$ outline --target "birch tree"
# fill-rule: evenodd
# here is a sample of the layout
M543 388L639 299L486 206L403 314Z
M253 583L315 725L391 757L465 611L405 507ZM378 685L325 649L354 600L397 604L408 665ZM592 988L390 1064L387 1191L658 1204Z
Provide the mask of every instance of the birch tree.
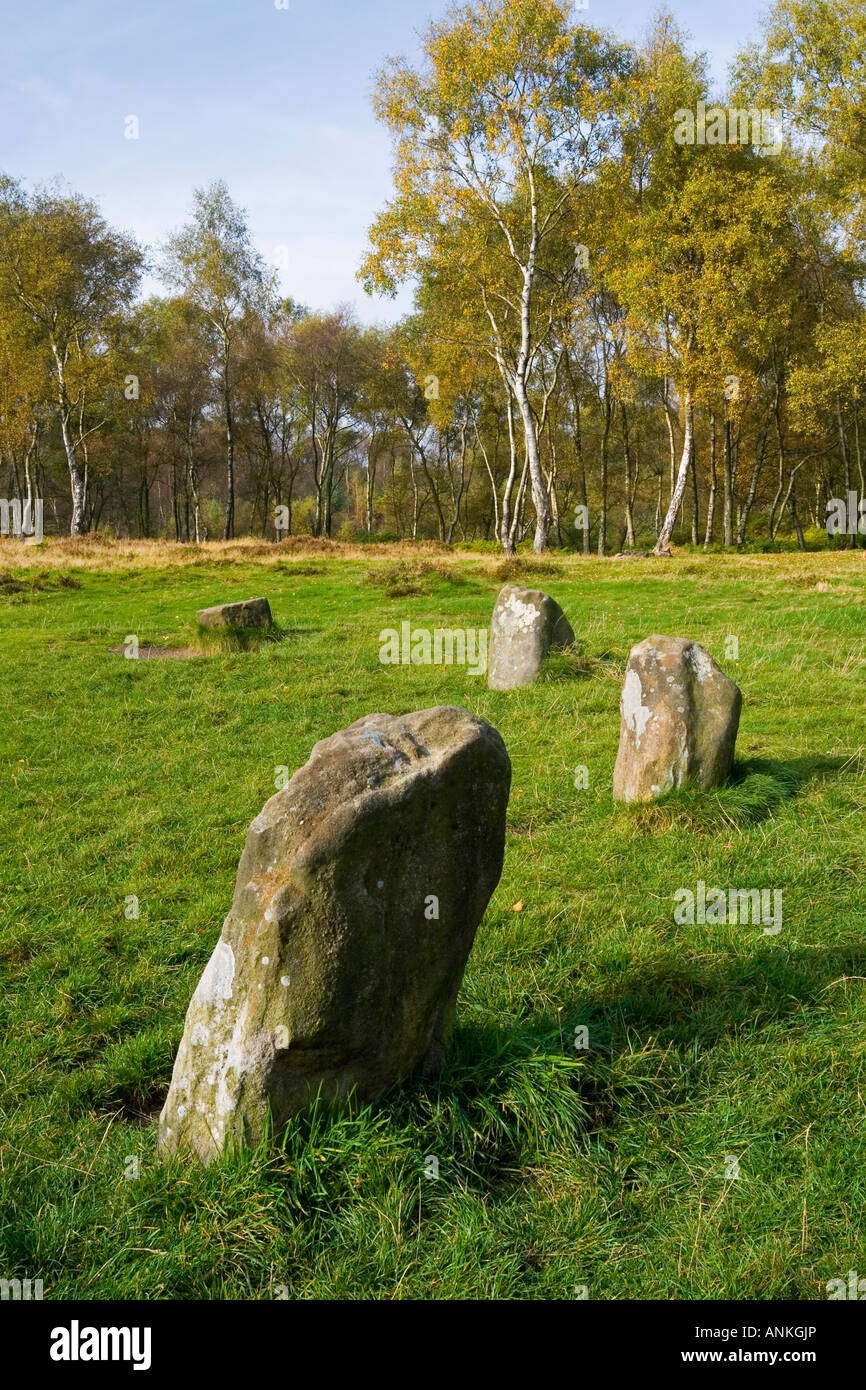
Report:
M162 254L162 276L167 284L187 297L201 312L214 333L217 350L216 374L222 407L225 434L226 488L224 539L232 538L235 528L235 472L234 373L236 345L243 319L255 301L266 297L272 285L262 258L252 245L244 211L235 205L224 182L217 180L205 189L195 190L193 219L169 239Z
M424 65L416 71L404 60L394 60L379 77L374 109L393 135L396 193L371 230L371 249L360 274L368 288L388 292L431 259L459 294L470 293L480 302L486 325L485 344L515 405L522 432L535 516L534 550L547 548L550 529L550 505L541 463L537 423L530 398L531 375L570 287L561 264L561 240L569 224L573 189L591 176L615 137L615 120L609 115L611 90L624 64L624 52L595 31L571 21L563 6L548 0L483 0L452 12L429 29L423 43ZM547 252L557 246L554 266Z
M69 476L72 504L70 535L87 533L87 474L82 455L86 446L84 420L89 378L104 371L105 349L114 319L132 302L143 266L143 255L135 240L107 226L95 203L79 195L41 187L29 195L10 179L0 179L0 296L23 317L26 334L47 360Z

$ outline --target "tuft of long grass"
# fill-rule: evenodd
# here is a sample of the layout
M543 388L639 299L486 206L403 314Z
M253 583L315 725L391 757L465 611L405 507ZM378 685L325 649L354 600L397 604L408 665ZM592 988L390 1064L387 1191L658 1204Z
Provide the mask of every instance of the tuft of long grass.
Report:
M191 626L192 642L197 648L206 653L220 652L227 654L256 650L267 644L283 642L288 634L285 629L275 622L261 626L237 626L229 624L216 627L207 627L197 622Z
M444 580L450 584L461 585L466 583L466 575L453 563L414 559L402 559L391 565L379 566L368 570L366 577L368 583L382 588L389 598L414 596L433 592L437 581Z
M800 782L794 770L783 766L772 772L749 772L740 767L727 785L704 791L692 785L673 790L654 802L635 804L623 809L623 815L634 825L642 830L651 832L668 829L674 826L697 833L717 831L727 825L735 829L759 822L772 815L786 799L796 795Z

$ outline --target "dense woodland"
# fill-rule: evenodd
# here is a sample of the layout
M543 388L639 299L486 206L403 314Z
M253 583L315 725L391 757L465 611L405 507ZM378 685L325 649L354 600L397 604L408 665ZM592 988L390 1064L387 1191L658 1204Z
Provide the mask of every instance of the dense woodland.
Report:
M0 490L7 499L43 498L45 531L199 540L247 534L491 541L510 552L523 541L607 553L636 546L807 544L820 538L829 498L863 494L866 364L866 11L861 0L778 0L757 43L741 52L724 95L710 91L705 57L692 51L670 14L660 13L637 48L582 23L587 16L553 0L477 0L428 30L420 67L393 60L378 76L374 105L393 140L394 194L373 225L360 283L384 294L408 280L415 285L415 311L391 328L363 327L346 307L322 311L282 297L224 183L195 191L189 221L161 247L146 248L105 223L95 202L59 186L33 188L0 175ZM704 143L682 141L682 113L704 104L736 112L727 122L708 111ZM782 139L757 143L756 109L782 113ZM157 271L166 293L142 302L137 293L146 267Z

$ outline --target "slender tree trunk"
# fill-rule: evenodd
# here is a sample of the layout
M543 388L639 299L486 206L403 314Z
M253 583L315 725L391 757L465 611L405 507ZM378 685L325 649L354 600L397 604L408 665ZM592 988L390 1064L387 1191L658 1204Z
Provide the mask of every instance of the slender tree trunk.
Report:
M418 443L417 450L421 468L427 482L433 503L436 517L439 542L444 542L447 528L437 484L428 467L425 449Z
M673 495L675 484L676 463L675 454L675 441L672 414L668 397L668 378L665 376L663 385L664 395L664 410L669 442L669 457L670 477L669 498Z
M322 535L323 524L322 481L317 475L315 479L316 495L316 503L313 533L316 538Z
M608 449L612 415L612 405L608 387L606 383L604 395L604 424L601 445L600 509L598 543L598 555L604 558L606 547L608 498Z
M234 443L228 359L229 353L227 342L224 337L223 356L223 401L225 420L226 452L226 474L227 490L224 535L225 541L234 537L235 493Z
M510 462L509 471L504 488L502 504L501 535L501 540L506 556L512 555L515 549L514 542L515 527L512 523L511 516L511 505L517 467L516 458L516 443L514 429L512 404L509 397L507 405L507 412L509 439Z
M367 454L367 465L365 483L365 528L368 534L372 533L373 527L373 504L378 452L378 447L374 436L371 440L371 444Z
M591 527L589 521L589 514L585 462L582 445L582 434L579 402L575 399L575 440L578 463L578 476L581 504L584 510L583 515L587 522L583 531L582 550L585 555L589 555L591 551Z
M555 535L557 546L562 547L562 539L557 488L557 456L555 442L549 429L548 435L551 463L551 467L546 480L547 489L551 514L551 527Z
M335 458L336 436L336 420L329 427L326 443L325 510L325 534L327 538L331 538L332 528L332 514L333 492Z
M635 543L632 498L632 465L626 406L621 401L620 406L623 437L625 484L625 545L634 549Z
M494 512L493 523L495 536L500 537L499 514L499 503L494 474L491 467L487 453L480 436L476 421L474 425L474 430L476 442L481 450L490 483ZM489 521L487 529L489 532Z
M806 548L805 541L796 503L796 482L792 474L792 483L788 499L792 522L797 536L798 548L804 552Z
M818 475L815 481L815 493L812 520L813 526L817 529L823 529L826 516L826 506L822 505L824 501L826 482L823 466L819 466Z
M414 455L410 452L409 464L413 496L412 530L411 532L413 543L417 538L417 531L419 512L419 503L417 481L415 471Z
M461 505L465 486L466 436L468 425L468 410L463 415L460 430L460 446L461 450L460 481L459 488L454 495L452 483L453 514L447 528L445 539L448 546L452 544L454 532L459 522ZM451 470L449 465L449 476L451 476Z
M704 546L705 550L712 544L717 482L716 457L716 422L715 413L711 410L710 415L710 481Z
M723 484L724 488L723 509L723 542L726 548L734 545L733 509L733 453L731 420L726 415L724 428Z
M61 431L70 477L72 500L72 515L70 525L70 536L86 535L88 529L86 517L87 503L87 492L85 476L78 466L75 453L75 448L69 423L69 415L61 409Z
M194 527L195 541L197 545L207 536L202 533L200 501L193 446L193 417L191 413L187 420L186 441L187 473L189 488L193 502Z
M741 510L737 536L737 546L741 549L745 543L748 520L755 500L759 476L763 463L766 441L766 431L764 431L759 440L755 463L753 468L748 495Z
M182 533L180 502L178 483L178 473L175 459L171 461L171 491L172 515L175 532L175 540L180 542Z
M691 458L694 427L694 410L691 392L686 390L684 402L684 417L685 421L683 447L677 478L666 516L661 528L653 553L657 555L668 549L677 515L680 508L687 483Z
M551 518L549 502L541 466L536 427L524 382L518 377L515 381L515 394L523 428L526 452L528 463L532 498L536 516L536 522L533 549L538 554L548 548Z
M514 376L514 391L523 427L536 523L533 548L536 553L544 551L549 544L550 510L540 459L536 426L526 389L526 382L531 360L531 298L535 272L538 237L535 191L533 186L531 197L532 230L527 263L524 271L521 298L521 343Z
M835 399L837 427L841 453L844 467L845 490L846 504L851 485L851 471L850 460L840 398L838 394ZM855 542L855 536L850 532L847 539L847 548L854 548Z
M692 499L691 539L694 546L699 545L699 500L697 474L696 445L696 439L693 432L691 447L690 468Z
M70 536L78 536L86 534L88 529L86 516L87 504L86 478L79 465L76 454L75 444L70 426L72 407L66 391L63 362L57 347L52 342L52 352L55 360L58 383L58 399L62 439L66 456L70 479L72 502L72 514L70 524Z
M526 501L527 493L526 482L528 475L528 455L525 451L524 468L518 493L518 499L516 513L517 533L516 542L520 543L525 539L528 529L528 525L526 521Z
M770 542L774 541L784 510L785 498L779 508L779 503L783 493L786 453L784 435L781 416L781 377L778 367L776 367L775 387L773 413L776 434L778 453L778 487L771 509L768 528Z
M38 440L39 425L36 421L32 430L28 429L27 442L23 459L23 467L25 479L25 493L24 502L26 513L31 519L33 525L34 501L33 481L31 474L31 462Z

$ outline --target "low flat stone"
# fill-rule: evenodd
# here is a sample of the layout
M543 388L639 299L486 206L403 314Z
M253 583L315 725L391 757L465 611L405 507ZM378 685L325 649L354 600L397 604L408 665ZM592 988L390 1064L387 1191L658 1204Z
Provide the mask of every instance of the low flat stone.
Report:
M660 551L631 550L616 552L612 558L617 559L658 558L672 558L672 553L669 548L663 547Z
M691 783L706 789L722 784L731 774L742 702L741 692L698 643L686 639L655 635L634 646L630 652L621 700L621 733L614 775L613 798L628 802L652 800L673 789Z
M272 624L272 617L268 599L263 597L209 607L197 611L197 620L202 627L213 628L224 626L239 627L266 627Z
M218 943L193 995L158 1133L161 1153L189 1150L208 1162L230 1142L253 1144L262 1136L269 1111L277 1131L320 1094L325 1103L367 1102L414 1073L436 1074L449 1043L460 983L477 928L501 873L511 768L500 734L482 719L460 708L439 707L403 716L372 714L315 745L309 760L265 806L249 828L238 871L234 899Z
M506 584L499 593L491 619L488 684L491 689L502 690L529 685L535 681L551 649L572 645L575 639L574 633L559 604L543 591Z

